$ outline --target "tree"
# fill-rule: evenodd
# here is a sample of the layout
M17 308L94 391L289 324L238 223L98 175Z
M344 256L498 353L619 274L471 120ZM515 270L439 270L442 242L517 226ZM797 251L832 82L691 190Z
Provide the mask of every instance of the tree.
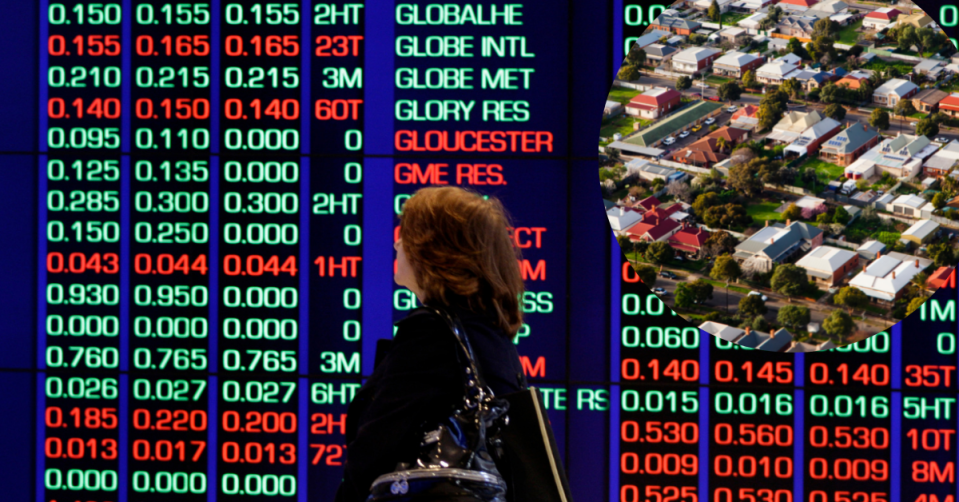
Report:
M952 266L955 261L955 252L951 245L947 243L936 243L928 246L927 248L927 252L930 258L933 259L935 265L939 267L946 266Z
M731 164L733 166L747 163L758 156L742 142L733 152L730 158Z
M895 106L894 110L897 115L902 116L909 116L917 112L911 100L903 99L898 102Z
M918 310L925 301L925 298L921 297L916 297L911 300L908 305L906 310L907 316Z
M625 253L631 252L633 249L633 244L628 235L624 235L617 236L617 241L622 251Z
M734 251L736 245L738 245L738 240L723 230L711 233L704 243L703 250L708 256L719 256L725 253L730 253Z
M911 25L903 25L897 32L897 44L899 49L905 51L911 50L911 47L920 43L915 28Z
M713 266L710 272L710 277L717 280L727 282L738 280L742 276L742 271L739 265L733 257L728 254L724 254L724 255L717 257Z
M707 14L710 19L715 22L720 22L721 18L721 12L718 4L716 0L712 0L712 1L708 9Z
M775 291L788 297L801 296L808 286L808 281L805 269L796 265L790 264L783 264L776 267L770 282L771 288Z
M787 305L779 309L777 316L777 321L781 324L795 330L803 328L810 322L810 310L806 307L795 305Z
M769 330L770 326L768 322L763 316L756 316L750 324L752 330L759 332L764 332Z
M842 89L832 82L829 82L821 88L819 98L822 103L830 104L840 101Z
M748 198L753 198L759 195L763 189L763 184L761 179L757 178L758 170L756 167L751 167L755 161L761 159L755 159L749 163L744 165L734 166L729 170L729 182L732 187L743 195Z
M648 250L649 243L643 240L639 240L637 241L633 241L633 245L636 252L644 256Z
M793 37L788 40L786 48L789 52L803 59L810 59L809 54L797 38Z
M940 192L934 195L931 202L936 209L940 209L948 203L949 199L947 195L942 192Z
M841 105L837 103L832 103L825 107L824 111L824 115L837 121L842 121L846 115L846 109Z
M687 76L679 76L676 81L676 88L681 92L688 89L692 86L692 79Z
M718 92L718 97L724 101L734 101L740 99L742 92L742 90L736 81L729 81L720 85Z
M760 129L768 129L773 127L782 117L783 113L787 110L788 96L785 92L778 90L768 91L761 100L757 113Z
M649 288L652 289L656 282L658 274L655 267L648 265L639 265L633 267L641 282Z
M632 65L625 65L620 68L617 74L617 78L622 81L634 81L640 79L640 74L636 66Z
M812 207L804 207L802 210L802 215L803 219L810 220L827 211L827 207L823 204L819 204Z
M669 244L663 241L657 241L650 244L646 253L649 259L660 264L666 263L674 257L674 250Z
M839 339L848 335L854 330L855 324L851 316L847 313L841 310L835 310L823 321L823 328L829 336Z
M889 128L890 122L889 112L880 108L875 108L872 112L869 119L869 124L873 127L877 129L884 130Z
M708 208L703 216L703 220L706 225L712 228L735 228L746 227L753 221L746 211L741 205L735 204L727 204L723 206L716 206Z
M851 216L848 212L844 207L838 206L833 213L832 220L833 223L837 223L841 225L844 225L848 223Z
M789 220L800 220L802 213L802 209L795 204L790 204L790 206L782 213L783 217Z
M718 148L719 152L724 152L727 146L727 142L725 138L721 136L717 138L716 139L716 147Z
M644 197L648 190L644 187L636 185L636 186L630 187L628 191L628 195L632 198L639 200Z
M739 302L739 311L740 315L747 318L765 314L767 312L767 308L759 295L745 295Z
M783 82L780 88L785 93L794 98L798 97L802 91L802 84L795 78L790 78Z
M814 23L812 37L814 39L818 37L829 37L839 30L839 24L827 17L818 20Z
M641 48L635 48L627 54L626 60L629 64L634 65L638 67L644 65L647 58L647 53Z
M939 125L932 119L927 117L920 120L919 121L916 127L916 135L922 136L933 137L939 134Z
M692 195L692 190L687 183L680 181L673 181L667 185L667 193L675 198L688 203Z
M915 286L918 292L920 297L925 297L926 283L929 277L925 272L920 272L911 278L911 283Z
M694 301L701 304L713 298L713 286L703 279L699 279L689 284L689 287L692 293Z
M758 84L753 70L747 70L743 75L742 79L743 83L746 88L755 88Z
M702 218L708 208L722 204L721 203L721 199L716 193L708 192L698 195L692 205L693 210L695 211L696 215Z
M838 305L847 307L851 310L864 309L869 303L869 299L867 295L857 288L852 286L848 286L840 289L833 299L834 303Z
M686 309L691 308L695 305L695 296L692 290L689 286L690 283L682 282L677 285L675 292L675 307Z

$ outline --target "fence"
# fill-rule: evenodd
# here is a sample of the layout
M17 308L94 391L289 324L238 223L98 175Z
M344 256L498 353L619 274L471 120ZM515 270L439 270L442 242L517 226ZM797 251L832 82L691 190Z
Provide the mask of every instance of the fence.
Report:
M652 87L647 85L637 83L619 80L614 80L613 86L627 88L636 90L645 91Z
M836 246L844 247L850 249L857 250L860 245L846 241L842 240L842 241L835 239L826 237L824 239L824 243Z
M710 232L721 232L719 231L725 232L730 235L738 239L743 240L747 237L745 234L724 229L714 229L710 228L704 224L697 224L696 226L700 228L704 229Z
M796 194L803 195L809 195L813 193L803 188L786 185L780 186L775 185L766 183L764 185L766 189L785 191Z

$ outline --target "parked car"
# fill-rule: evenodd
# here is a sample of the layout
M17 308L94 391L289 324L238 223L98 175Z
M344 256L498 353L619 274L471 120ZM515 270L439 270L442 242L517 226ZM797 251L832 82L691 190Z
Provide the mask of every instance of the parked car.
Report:
M916 127L918 123L916 122L910 122L910 127L914 128Z
M948 143L950 140L948 138L940 136L935 139L936 142L943 143Z
M703 126L700 124L695 124L691 129L692 132L697 132L701 130Z
M690 97L693 98L700 99L702 97L701 94L697 93L693 93L695 94L691 94Z
M691 132L687 131L683 131L678 135L680 139L681 138L685 138L689 136Z
M677 275L670 271L663 271L660 273L660 277L662 277L675 280L675 279L679 279Z
M666 138L663 141L663 143L667 145L671 145L675 143L677 139L671 136Z
M717 96L709 96L705 98L706 100L715 101L717 102L720 101L719 97Z
M653 289L653 292L658 295L662 295L663 296L668 295L668 293L664 288L658 287Z
M730 113L733 113L737 111L738 109L738 107L734 105L729 107L728 107L726 111Z
M712 117L708 117L704 122L705 125L711 125L715 123L716 122L714 118Z
M768 301L768 296L764 295L757 291L754 290L749 292L748 295L753 296L759 296L762 300L764 302Z

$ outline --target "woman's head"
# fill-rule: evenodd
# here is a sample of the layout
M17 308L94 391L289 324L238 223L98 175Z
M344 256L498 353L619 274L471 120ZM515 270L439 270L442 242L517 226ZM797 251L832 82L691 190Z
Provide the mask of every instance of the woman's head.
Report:
M512 337L523 323L519 299L524 287L517 261L518 253L509 234L509 217L501 203L495 197L486 200L475 192L457 187L424 187L406 201L400 219L397 272L395 278L397 284L408 287L424 302L463 307L492 317L498 326Z

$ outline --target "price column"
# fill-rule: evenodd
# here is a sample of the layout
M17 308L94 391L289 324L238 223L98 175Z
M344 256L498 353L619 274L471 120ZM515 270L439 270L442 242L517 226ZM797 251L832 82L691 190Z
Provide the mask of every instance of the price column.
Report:
M365 7L359 3L323 3L313 6L304 19L311 31L308 53L311 108L305 112L310 122L310 146L313 152L309 182L309 237L304 236L304 242L309 245L309 313L314 317L309 326L309 361L300 371L312 375L303 428L309 427L303 452L310 499L332 500L338 487L346 455L345 428L347 406L360 386L363 328L363 221L364 163L362 156L364 123ZM392 253L391 249L380 249L380 253Z
M791 356L750 349L727 342L717 336L709 336L714 350L710 353L713 388L709 465L710 475L709 482L712 498L717 502L733 502L761 500L791 501L793 496L793 480L797 468L794 464L795 433L794 426L794 362Z
M893 467L900 457L891 450L897 441L894 433L899 420L890 413L897 411L896 397L890 398L893 362L891 355L892 339L888 332L881 332L862 341L823 353L805 356L805 405L804 421L806 433L803 456L804 460L803 471L804 498L810 502L843 502L847 500L878 502L897 500L893 489L899 483L894 477L900 474Z
M922 334L922 336L910 336L910 343L904 344L901 359L901 381L899 386L902 390L901 423L898 440L901 454L899 475L901 487L899 500L928 502L948 500L956 495L957 438L956 433L956 391L957 373L955 305L956 288L948 281L914 313L903 320L898 328L905 334Z
M218 497L278 497L285 501L298 494L297 461L303 462L306 452L298 450L298 429L305 426L299 418L297 389L300 354L300 280L301 240L309 237L300 233L301 190L303 166L299 162L301 145L301 12L299 3L246 3L226 3L221 6L219 31L222 39L219 119L222 129L219 227L220 289L218 356L219 361L218 442L217 449Z
M130 193L132 206L130 267L132 304L130 308L131 414L129 487L138 500L166 500L173 494L185 500L204 501L209 485L216 482L207 473L208 455L215 455L215 446L207 443L210 424L206 373L210 369L210 340L216 334L215 317L209 317L211 302L215 301L210 279L216 273L210 250L211 188L210 142L212 137L210 119L214 106L210 98L211 41L209 4L173 4L157 1L141 1L131 13L132 143Z
M700 346L704 339L697 328L670 321L677 318L664 313L668 308L649 288L655 285L657 274L653 267L643 266L637 270L618 252L621 267L619 277L621 292L618 302L620 331L617 335L619 347L619 379L621 384L618 431L618 437L610 438L619 446L619 458L610 467L619 471L619 501L636 502L666 498L683 502L696 502L704 498L699 481L701 470L708 469L709 465L701 465L700 442L707 440L700 412L700 390L701 372L709 369L700 367Z
M41 14L41 64L46 63L46 81L41 88L39 146L47 154L39 156L39 232L46 237L40 245L38 294L38 368L48 370L38 378L38 409L44 422L38 423L37 500L116 500L121 489L121 423L117 371L120 367L123 330L121 321L126 292L121 290L121 255L121 201L120 122L121 108L121 10L119 5L69 2L42 5Z

